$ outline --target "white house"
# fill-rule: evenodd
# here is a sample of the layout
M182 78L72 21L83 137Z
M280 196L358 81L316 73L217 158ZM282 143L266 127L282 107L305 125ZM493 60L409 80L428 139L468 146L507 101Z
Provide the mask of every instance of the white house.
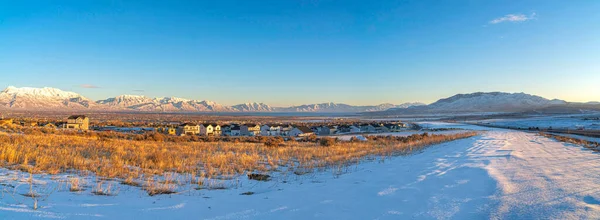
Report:
M305 126L301 126L291 129L291 131L289 132L289 136L294 137L303 137L313 135L314 133L311 129Z
M267 125L262 125L260 129L260 134L263 136L269 136L269 133L271 126Z
M261 129L259 125L255 124L245 124L240 127L241 135L246 136L256 136L260 135L260 131Z
M204 135L206 136L210 135L219 136L221 135L221 128L219 125L215 124L201 124L200 127L200 135Z
M282 136L291 136L290 134L291 130L295 127L290 126L292 125L288 125L286 126L282 126L280 129L279 135Z
M260 127L260 134L263 136L278 136L280 135L280 131L281 127L279 126L274 126L264 125Z

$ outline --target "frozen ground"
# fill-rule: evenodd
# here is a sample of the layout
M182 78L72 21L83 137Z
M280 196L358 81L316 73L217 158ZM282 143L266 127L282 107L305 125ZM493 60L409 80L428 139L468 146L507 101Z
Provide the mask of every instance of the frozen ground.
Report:
M507 130L495 129L483 133L479 136L434 146L411 156L369 161L342 171L336 170L297 176L279 177L271 182L258 182L241 179L241 186L225 190L182 190L181 194L150 197L138 189L121 185L117 196L92 196L88 190L77 193L61 190L52 193L37 211L31 210L31 200L20 195L9 195L5 190L0 201L0 219L52 218L95 219L409 219L599 219L600 213L600 155L575 145L562 143L534 134ZM5 173L0 179L0 183L13 185L27 190L27 184L19 181L27 178L16 172L0 171ZM54 181L47 177L38 176L40 188ZM250 190L254 195L239 195Z
M525 128L532 127L538 127L541 129L546 129L550 127L554 129L573 129L573 130L582 128L586 130L600 130L600 120L584 120L585 116L578 115L576 116L555 116L537 117L521 119L493 119L477 121L485 124L489 124L501 126L505 126Z
M429 131L409 131L395 132L373 133L350 134L344 134L334 135L328 136L331 137L339 139L337 140L346 141L350 141L352 137L364 136L389 136L400 137L400 136L404 137L409 136L415 134L422 134L426 132L430 134L450 134L463 133L467 131L463 130L450 130L448 131L437 131L433 132Z

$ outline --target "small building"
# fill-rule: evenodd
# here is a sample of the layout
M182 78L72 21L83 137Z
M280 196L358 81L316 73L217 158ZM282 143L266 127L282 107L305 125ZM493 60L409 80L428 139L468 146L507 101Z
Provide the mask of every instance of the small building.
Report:
M321 127L320 127L319 131L319 135L331 135L336 133L337 132L337 128L333 126L323 126Z
M200 127L200 135L207 136L220 136L222 131L220 126L216 124L201 124Z
M373 127L375 128L375 132L378 133L382 133L389 132L389 129L386 127L382 125L374 125Z
M271 126L267 125L262 125L260 129L260 132L261 136L269 136L270 132L270 130Z
M241 135L244 136L259 136L260 134L260 126L256 124L245 124L240 127Z
M200 135L205 136L213 135L213 133L214 127L210 124L201 124L200 127Z
M361 131L362 130L358 127L354 125L350 125L352 126L349 126L350 133L360 133Z
M361 132L373 133L376 132L375 127L373 125L369 124L362 124L360 127Z
M222 129L220 125L216 124L212 124L213 128L213 135L216 136L221 136L222 134Z
M177 130L177 134L182 135L196 135L200 134L200 126L194 123L184 123L179 126Z
M224 125L222 126L221 127L221 135L226 136L231 136L231 129L233 125Z
M280 136L281 128L281 126L263 125L260 128L260 135L265 136Z
M283 126L281 127L278 135L281 136L292 136L290 135L291 129L292 131L294 127L290 125L286 125L288 126Z
M88 130L89 128L89 119L87 116L83 115L73 115L69 117L68 116L66 127L68 129Z
M157 132L170 135L175 135L177 134L177 130L173 127L169 127L171 126L167 127L161 127L157 128Z
M311 129L305 126L299 126L294 128L289 132L289 136L294 137L304 137L309 136L314 134L314 131Z
M383 125L391 132L399 132L407 129L405 124L403 123L388 123Z

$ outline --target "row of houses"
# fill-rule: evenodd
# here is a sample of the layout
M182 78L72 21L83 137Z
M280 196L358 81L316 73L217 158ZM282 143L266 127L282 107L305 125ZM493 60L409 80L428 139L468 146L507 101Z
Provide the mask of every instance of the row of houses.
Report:
M383 124L371 123L343 125L331 125L307 127L308 126L280 125L269 125L247 124L239 125L235 124L229 125L220 125L212 123L199 124L191 123L186 123L176 126L159 127L156 131L163 133L173 135L189 135L212 136L276 136L293 137L315 135L328 135L354 133L374 133L397 132L410 129L407 124L398 122L399 123L387 123Z
M306 126L282 125L281 124L275 125L243 124L220 125L215 123L205 123L201 124L191 123L187 123L156 128L158 132L171 135L188 135L211 136L277 136L292 137L316 135L328 135L358 133L376 133L397 132L411 129L408 124L400 122L392 123L372 123L350 124L325 125L308 127ZM82 115L72 115L67 118L67 122L38 124L37 122L30 122L32 126L41 126L51 128L62 128L82 130L90 130L89 117ZM13 124L12 119L1 119L0 124ZM107 127L105 130L115 130ZM25 126L31 126L27 122ZM142 128L142 132L147 130ZM155 130L152 127L151 131Z
M345 134L346 133L377 133L398 132L410 129L409 125L405 123L398 122L396 123L387 123L383 124L379 123L369 123L345 125L332 125L317 127L315 131L317 134L322 135Z
M47 128L64 128L80 130L89 130L89 117L82 115L72 115L67 118L67 122L60 122L56 123L50 122L45 122L41 123L30 121L20 121L16 123L22 126L27 126L34 127L39 126ZM6 126L15 123L13 119L6 119L2 118L0 121L0 126Z
M163 133L173 135L189 135L212 136L288 136L297 137L308 136L314 134L313 130L304 126L294 126L290 125L282 126L275 126L252 124L247 124L239 125L235 124L229 125L222 125L208 123L204 124L185 123L176 127L170 126L157 128L157 131Z

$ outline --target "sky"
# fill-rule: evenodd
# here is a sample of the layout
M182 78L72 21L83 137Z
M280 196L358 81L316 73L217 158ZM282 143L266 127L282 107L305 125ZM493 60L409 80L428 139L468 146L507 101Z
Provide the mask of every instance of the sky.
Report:
M212 1L162 1L136 0L122 1L0 0L0 87L53 87L76 92L95 100L127 94L155 97L171 96L230 104L262 102L275 106L283 106L327 102L366 105L385 103L423 102L427 103L459 93L502 91L507 92L522 92L570 101L600 101L600 1L554 1L458 0L454 1L400 0L357 1L353 0L327 1L310 0Z

